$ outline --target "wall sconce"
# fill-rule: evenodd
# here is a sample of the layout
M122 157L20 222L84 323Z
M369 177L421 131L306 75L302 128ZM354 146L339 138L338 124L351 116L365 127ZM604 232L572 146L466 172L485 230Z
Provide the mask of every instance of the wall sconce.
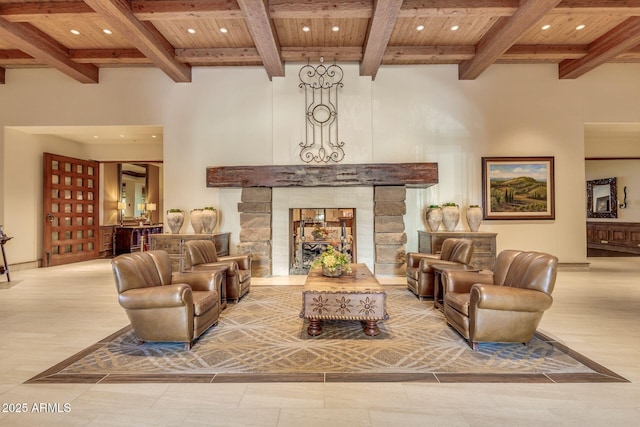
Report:
M623 201L624 202L619 204L619 208L623 209L627 208L627 194L626 190L627 188L626 185L623 189L624 196Z
M157 208L156 204L154 203L146 203L145 208L148 213L149 211L149 219L151 224L153 224L153 216L152 218L153 213Z
M118 202L117 203L117 209L118 209L120 225L122 226L123 222L123 213L126 208L126 203L121 201L120 201Z

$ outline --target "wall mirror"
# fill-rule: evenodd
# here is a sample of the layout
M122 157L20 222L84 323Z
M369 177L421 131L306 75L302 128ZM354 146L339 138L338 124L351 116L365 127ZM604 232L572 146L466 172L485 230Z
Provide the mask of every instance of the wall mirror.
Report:
M617 218L617 193L616 178L602 179L587 181L587 218Z
M119 202L123 203L123 208L121 214L124 221L145 217L146 216L147 190L149 185L148 180L148 166L145 164L121 163L119 166Z

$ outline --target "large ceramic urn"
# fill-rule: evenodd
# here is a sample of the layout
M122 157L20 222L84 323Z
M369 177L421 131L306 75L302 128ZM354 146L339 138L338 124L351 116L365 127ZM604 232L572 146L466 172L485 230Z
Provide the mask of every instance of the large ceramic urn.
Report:
M481 208L477 205L472 205L467 208L466 213L466 217L468 225L469 225L470 231L474 232L478 231L482 222L483 217L483 213Z
M440 227L442 223L443 217L442 209L436 205L431 205L426 212L426 220L432 232L437 232Z
M184 211L177 209L169 209L166 214L166 220L170 230L171 230L172 234L176 234L179 233L182 226L184 222Z
M216 209L212 207L205 207L202 212L202 219L203 231L208 234L212 234L217 224L218 218L218 213Z
M194 209L190 211L190 222L195 234L201 234L203 229L203 220L202 222L203 214L203 209Z
M447 203L442 206L443 219L442 221L446 231L450 232L454 231L460 219L460 213L459 206L453 203Z

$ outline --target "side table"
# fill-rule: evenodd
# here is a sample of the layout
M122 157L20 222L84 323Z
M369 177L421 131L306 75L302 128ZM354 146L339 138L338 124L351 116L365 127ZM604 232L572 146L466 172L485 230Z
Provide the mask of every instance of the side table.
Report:
M431 267L433 269L434 279L434 307L442 311L443 310L444 288L442 278L443 273L449 270L462 270L466 271L477 272L481 271L481 269L466 265L460 264L455 265L443 264L432 264Z
M3 234L0 237L0 244L2 255L2 260L3 264L1 265L0 266L0 275L5 274L6 274L7 278L7 281L10 282L9 266L7 262L5 250L5 243L13 238L14 237L8 237Z

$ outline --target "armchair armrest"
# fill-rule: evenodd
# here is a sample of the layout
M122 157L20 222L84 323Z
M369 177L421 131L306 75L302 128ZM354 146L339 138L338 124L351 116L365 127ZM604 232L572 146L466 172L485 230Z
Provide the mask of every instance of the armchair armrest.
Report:
M146 309L176 307L188 305L193 305L193 300L191 288L186 284L173 284L170 285L131 289L121 293L118 298L121 306L126 309L136 310L137 309Z
M448 270L442 273L444 292L469 293L474 284L484 284L493 285L493 274L460 270Z
M477 284L471 287L470 305L475 305L479 308L497 310L510 311L539 312L548 309L552 304L552 297L540 291L535 290L494 285Z
M454 261L442 260L440 259L422 258L419 263L419 271L422 273L428 273L432 272L431 266L436 265L451 265L462 266L463 264Z
M232 261L220 261L216 262L208 263L204 264L200 264L192 266L192 272L203 272L217 270L225 270L228 276L232 276L236 275L239 268L237 263Z
M233 255L231 256L225 256L217 258L220 261L233 262L237 263L238 268L242 270L251 270L251 255Z
M215 276L222 275L223 269L218 270L212 270L193 273L172 273L172 284L185 284L197 291L217 291L217 284L219 279Z
M415 252L410 252L406 254L407 263L407 267L412 268L418 268L419 264L422 259L428 259L435 260L440 259L439 255L431 254L427 254Z

